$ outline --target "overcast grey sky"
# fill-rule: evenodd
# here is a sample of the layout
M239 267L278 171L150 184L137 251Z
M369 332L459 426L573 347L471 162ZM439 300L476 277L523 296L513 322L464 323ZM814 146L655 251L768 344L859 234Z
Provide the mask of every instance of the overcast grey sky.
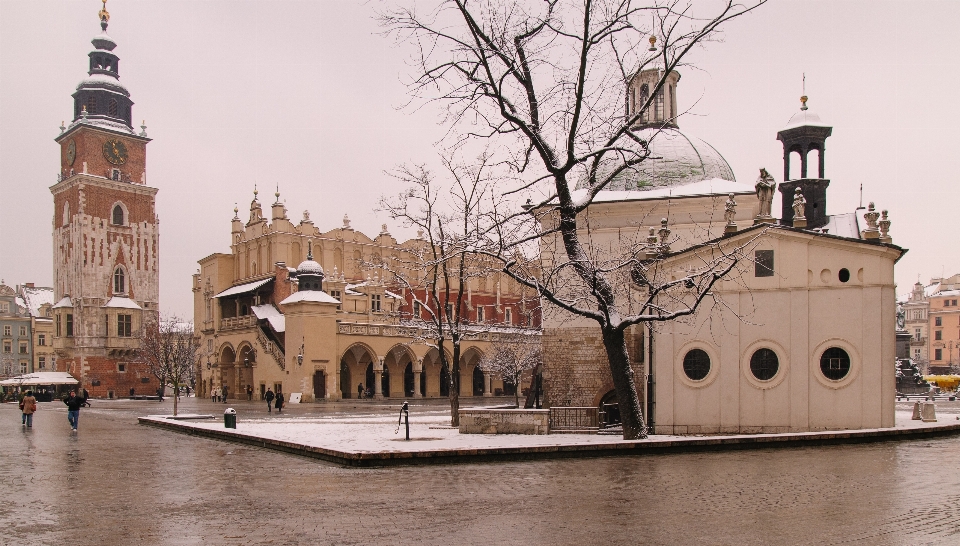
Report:
M158 211L161 223L161 309L192 317L191 277L198 259L215 252L229 252L229 221L238 202L243 218L257 183L263 204L271 204L277 184L293 219L307 209L322 231L339 226L346 212L357 229L375 235L386 219L374 212L379 195L400 190L384 172L404 162L432 161L442 129L437 111L400 109L405 100L406 51L381 36L373 16L383 1L109 0L110 34L118 43L122 81L132 94L135 120L145 119L152 142L148 147L148 184L159 188ZM776 1L726 27L724 40L694 54L697 70L684 69L678 89L679 109L693 108L678 123L685 133L708 141L726 157L739 181L752 182L761 166L782 177L782 149L775 134L798 109L802 74L806 72L810 107L835 128L825 153L829 213L850 212L858 205L860 183L865 199L890 210L894 243L911 249L895 269L900 294L918 279L960 272L957 237L950 228L958 198L960 39L960 2ZM52 279L51 194L59 163L58 128L72 113L71 94L85 75L91 38L98 33L98 0L0 0L0 276L10 285L26 282L49 286ZM400 239L410 235L393 224L390 231Z

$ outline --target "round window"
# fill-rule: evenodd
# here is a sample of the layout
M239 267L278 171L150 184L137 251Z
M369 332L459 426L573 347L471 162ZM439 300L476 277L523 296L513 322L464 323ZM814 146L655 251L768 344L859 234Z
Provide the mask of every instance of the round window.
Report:
M773 350L766 348L761 348L752 355L750 362L750 368L752 373L758 380L765 381L769 380L776 376L779 369L779 363L777 355Z
M710 359L708 354L704 351L700 349L693 349L686 354L683 361L683 368L684 372L689 379L696 381L703 380L708 374L710 370Z
M823 352L820 361L820 367L823 374L826 378L836 381L846 377L850 369L850 360L849 356L843 349L836 347L831 347Z
M850 279L850 273L848 269L844 268L840 269L838 277L840 281L840 282L845 283L849 281Z

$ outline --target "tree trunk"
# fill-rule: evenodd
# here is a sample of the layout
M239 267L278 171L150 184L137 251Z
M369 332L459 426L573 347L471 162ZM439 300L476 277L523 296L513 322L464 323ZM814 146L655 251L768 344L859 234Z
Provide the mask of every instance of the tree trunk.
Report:
M601 331L610 366L613 382L618 399L623 429L623 439L632 440L646 438L646 428L643 418L641 405L636 389L633 370L631 368L623 330L604 326Z
M459 364L460 354L460 350L459 343L455 342L453 349L453 357L450 370L450 389L449 393L451 410L451 427L459 427L459 401L460 379L460 368Z
M177 416L178 414L179 385L175 384L174 387L176 390L173 403L173 416Z

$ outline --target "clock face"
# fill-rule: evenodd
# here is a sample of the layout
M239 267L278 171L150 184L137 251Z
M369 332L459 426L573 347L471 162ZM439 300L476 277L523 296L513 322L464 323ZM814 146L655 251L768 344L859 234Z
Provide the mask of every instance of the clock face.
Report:
M123 165L127 159L127 150L122 141L115 139L107 140L103 145L103 154L105 159L113 165Z
M73 166L76 158L76 143L72 138L68 143L66 151L66 159L69 166Z

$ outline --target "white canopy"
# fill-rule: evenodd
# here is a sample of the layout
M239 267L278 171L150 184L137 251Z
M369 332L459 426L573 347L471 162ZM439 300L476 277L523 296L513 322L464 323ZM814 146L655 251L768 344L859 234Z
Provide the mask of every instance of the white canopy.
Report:
M273 279L272 277L269 278L232 287L214 296L214 298L218 298L241 294L257 289Z
M12 378L6 380L0 381L0 385L5 386L24 386L47 385L61 385L78 384L79 381L66 372L34 372L34 373L22 375Z

